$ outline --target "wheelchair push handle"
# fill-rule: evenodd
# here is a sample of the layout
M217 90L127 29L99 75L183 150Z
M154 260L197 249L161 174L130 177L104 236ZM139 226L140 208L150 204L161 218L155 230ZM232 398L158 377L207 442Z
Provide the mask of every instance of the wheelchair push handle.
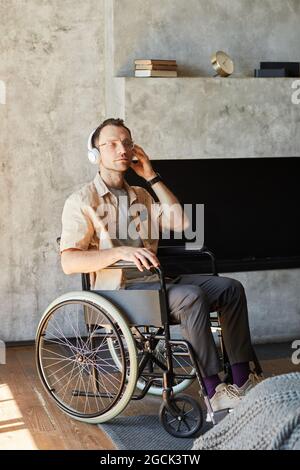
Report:
M216 259L214 253L207 248L207 247L204 246L200 249L199 254L202 255L206 255L210 257L211 263L212 274L216 276L218 276L218 272L217 268Z

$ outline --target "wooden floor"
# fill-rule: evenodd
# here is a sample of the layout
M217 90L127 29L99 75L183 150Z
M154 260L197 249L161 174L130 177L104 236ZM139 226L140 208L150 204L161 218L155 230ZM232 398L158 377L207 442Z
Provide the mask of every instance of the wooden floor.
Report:
M81 449L114 449L114 445L96 425L85 424L72 419L59 410L55 404L49 399L44 390L37 375L34 360L34 347L10 347L7 351L6 365L0 365L0 449L56 449L60 450ZM148 414L157 414L162 399L155 397L148 397L138 402L131 402L123 414L127 415ZM295 371L299 371L299 367L292 364L290 358L273 359L262 361L264 371L267 376ZM197 394L197 385L193 384L188 392L196 398Z

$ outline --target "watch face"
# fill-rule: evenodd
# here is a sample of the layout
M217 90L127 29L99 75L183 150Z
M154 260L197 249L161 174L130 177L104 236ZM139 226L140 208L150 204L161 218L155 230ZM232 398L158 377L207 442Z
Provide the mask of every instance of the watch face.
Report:
M227 76L232 74L234 70L234 65L232 60L225 52L221 51L217 51L212 57L212 64L215 69L219 75L223 76Z

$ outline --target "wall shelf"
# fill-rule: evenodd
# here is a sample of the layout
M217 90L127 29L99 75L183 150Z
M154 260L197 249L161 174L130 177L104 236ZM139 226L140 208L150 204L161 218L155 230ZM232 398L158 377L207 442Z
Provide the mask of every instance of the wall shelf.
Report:
M277 78L231 77L226 78L200 77L149 78L129 77L115 77L109 81L107 97L107 115L123 117L133 132L135 140L145 147L153 159L184 158L213 158L299 156L300 148L300 105L292 104L292 94L296 92L292 87L295 78Z

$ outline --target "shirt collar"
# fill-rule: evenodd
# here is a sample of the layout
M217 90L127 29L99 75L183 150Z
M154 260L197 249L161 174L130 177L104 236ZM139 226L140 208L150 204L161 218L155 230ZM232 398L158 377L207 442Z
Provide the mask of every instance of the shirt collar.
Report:
M95 177L94 179L94 183L98 193L100 197L101 197L108 193L112 194L103 180L99 172L98 172ZM124 180L124 187L126 190L129 196L129 204L131 205L137 198L137 196L133 188Z

